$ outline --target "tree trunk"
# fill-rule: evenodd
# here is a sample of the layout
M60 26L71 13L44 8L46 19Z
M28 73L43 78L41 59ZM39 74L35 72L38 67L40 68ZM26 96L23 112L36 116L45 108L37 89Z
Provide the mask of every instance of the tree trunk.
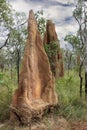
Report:
M17 80L19 84L19 72L20 64L19 66L20 62L20 54L18 50L17 51L17 60L16 64L17 68Z
M85 57L86 55L85 60L85 96L87 99L87 35L86 37L85 40L86 38L85 47Z
M69 54L66 55L68 59L67 60L67 65L68 73L68 77L70 74L70 70L71 66L72 54L67 53Z
M80 82L80 97L82 97L82 85L83 81L82 72L83 61L82 60L79 68L79 72Z
M87 30L86 28L85 37L85 96L87 99ZM86 23L85 26L87 26Z
M11 67L10 74L11 72L10 76L11 74L11 80L13 77L13 73L12 75L13 71L12 68L12 64L11 62Z
M87 99L87 69L85 72L85 96Z
M69 69L70 71L69 67L69 63L68 66L68 77L69 75Z

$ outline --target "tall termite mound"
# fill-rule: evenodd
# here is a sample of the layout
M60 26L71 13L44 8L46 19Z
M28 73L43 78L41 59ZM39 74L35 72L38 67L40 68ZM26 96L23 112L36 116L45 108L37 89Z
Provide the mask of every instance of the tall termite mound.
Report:
M49 49L50 53L53 51L51 50L55 51L57 50L53 50L55 46L51 45L55 43L58 45L56 46L58 49L56 53L53 52L52 54L49 55L51 56L48 56L49 58L51 69L53 73L57 80L58 77L60 77L64 76L64 73L63 60L62 52L61 51L59 42L56 31L55 30L55 24L51 22L53 21L49 20L47 22L46 31L44 35L44 36L43 44L47 45L45 44L49 45L50 49L50 51Z
M28 27L28 37L27 42L25 47L23 59L21 72L19 78L19 83L18 88L15 92L13 96L12 103L10 107L11 109L11 114L10 119L13 120L17 119L21 121L22 123L27 124L32 120L35 118L41 118L47 110L56 105L57 105L58 101L56 92L55 91L55 81L51 71L49 61L44 49L43 43L41 37L41 36L38 30L37 25L33 11L31 10L29 14Z

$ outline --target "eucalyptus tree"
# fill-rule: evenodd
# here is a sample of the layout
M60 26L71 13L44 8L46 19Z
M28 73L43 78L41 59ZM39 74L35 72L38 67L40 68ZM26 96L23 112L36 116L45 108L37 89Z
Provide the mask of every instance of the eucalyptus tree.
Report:
M14 58L14 62L16 66L17 74L18 82L19 80L19 76L20 62L22 57L25 44L25 40L27 36L26 33L27 35L27 31L26 27L28 27L24 24L22 26L22 23L26 23L25 21L27 20L26 15L24 13L20 13L16 12L14 16L14 21L15 25L13 26L15 26L10 33L10 36L8 42L6 46L10 53L12 57L13 60Z
M0 50L2 48L6 45L8 40L10 36L10 33L9 33L14 23L13 22L13 10L11 6L7 0L0 0L0 42L2 42L1 46L0 44Z
M86 5L85 0L78 0L77 3L76 7L73 13L73 15L76 20L78 24L79 29L78 30L78 37L80 41L79 47L80 49L81 57L80 70L83 65L84 62L85 64L85 94L87 97L87 3ZM82 96L82 85L81 83L80 90L80 96ZM83 80L82 76L80 75L81 80Z
M0 26L1 26L5 25L3 26L8 28L12 25L10 24L13 24L12 12L12 8L8 1L4 0L0 0Z
M83 44L82 46L81 40L79 36L80 35L66 35L65 40L66 41L70 44L71 44L73 52L74 56L75 54L77 64L75 64L76 66L76 68L79 72L80 84L80 96L82 96L82 87L83 81L82 70L84 58L84 52L82 48ZM79 69L77 69L77 68L78 68Z
M71 57L71 58L68 58L71 59L71 61L74 60L74 68L77 68L76 64L77 64L77 60L74 59L77 59L77 57L79 56L79 40L78 37L72 34L70 34L65 36L65 39L64 40L67 41L71 46L70 48L71 48L71 50L69 49L70 52L70 55L68 57ZM72 57L71 54L72 54ZM66 49L66 50L68 50ZM68 45L67 45L68 46ZM67 47L66 47L67 48ZM67 52L67 51L66 51ZM68 59L67 60L68 60Z

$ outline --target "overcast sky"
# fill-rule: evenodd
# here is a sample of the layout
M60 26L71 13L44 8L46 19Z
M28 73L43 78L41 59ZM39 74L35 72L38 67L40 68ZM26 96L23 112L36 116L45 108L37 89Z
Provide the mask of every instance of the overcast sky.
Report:
M58 33L58 39L59 37L61 47L64 47L65 43L64 41L63 41L66 34L71 34L72 32L72 34L76 32L77 26L75 21L73 17L72 18L72 13L75 7L74 1L76 0L9 0L10 3L15 10L21 12L25 12L28 18L29 10L33 9L34 11L35 12L39 10L43 10L45 18L47 19L51 19L55 23L56 29L57 35Z

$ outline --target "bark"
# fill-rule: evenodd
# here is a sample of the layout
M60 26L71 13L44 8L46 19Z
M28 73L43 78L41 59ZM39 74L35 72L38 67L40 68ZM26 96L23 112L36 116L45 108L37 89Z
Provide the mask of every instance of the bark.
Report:
M13 78L13 74L12 63L11 64L11 71L10 69L11 73L10 71L11 75L11 80Z
M8 33L7 37L4 43L0 48L1 49L7 45L10 35L10 33Z
M85 33L85 96L87 99L87 30ZM85 24L85 26L86 26L86 25Z
M85 72L85 96L87 99L87 69Z
M68 54L68 59L67 57L68 61L68 77L70 74L71 62L72 58L72 54Z
M80 55L77 55L77 66L81 65L80 64Z
M4 69L4 63L0 63L0 68L2 73Z
M17 60L16 64L17 68L17 80L19 84L19 76L20 64L20 53L18 49L17 52Z
M83 62L82 60L79 68L79 72L80 82L80 97L82 97L82 86L83 82L82 71Z

